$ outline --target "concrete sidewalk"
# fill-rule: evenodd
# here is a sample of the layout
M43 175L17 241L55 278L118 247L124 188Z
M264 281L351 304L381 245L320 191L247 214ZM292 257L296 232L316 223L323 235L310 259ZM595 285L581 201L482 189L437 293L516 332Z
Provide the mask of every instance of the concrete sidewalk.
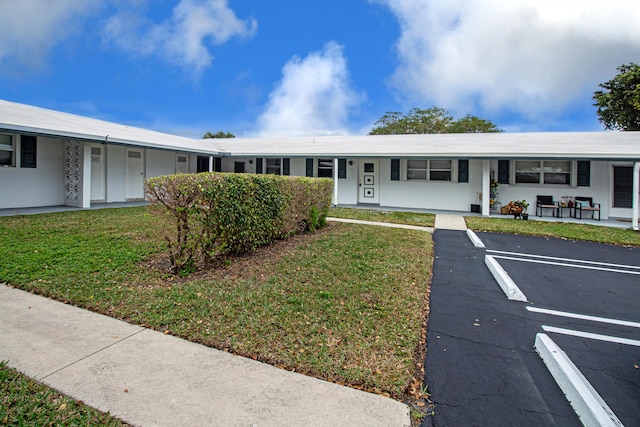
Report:
M454 230L462 231L467 230L466 223L463 216L459 215L455 215L437 214L435 220L435 229Z
M331 426L410 426L409 408L400 402L276 368L275 367L206 347L41 297L0 284L0 360L7 360L9 366L49 386L134 425L145 426Z

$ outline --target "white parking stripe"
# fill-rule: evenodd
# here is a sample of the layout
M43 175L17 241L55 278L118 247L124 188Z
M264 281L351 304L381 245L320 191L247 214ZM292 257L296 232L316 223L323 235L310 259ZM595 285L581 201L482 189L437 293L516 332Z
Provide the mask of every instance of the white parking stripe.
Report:
M609 342L628 345L636 346L640 347L640 341L636 340L629 339L585 332L572 330L563 328L559 328L551 326L542 325L543 330L547 332L557 333L567 335Z
M640 266L608 263L575 259L548 256L528 254L513 252L493 250L487 250L487 252L508 255L512 255L529 258L536 258L553 260L570 262L584 264L599 265L611 267L615 267L627 269L636 269L640 270Z
M497 255L492 255L493 258L497 258L511 260L527 262L534 263L554 265L567 267L587 269L594 270L604 271L628 274L640 275L640 271L631 271L609 268L573 264L532 259L522 258L516 257L512 257Z
M530 311L545 314L570 318L585 320L596 322L612 324L637 328L640 328L640 323L636 322L613 319L594 316L584 315L575 313L565 312L560 311L527 306L527 310Z

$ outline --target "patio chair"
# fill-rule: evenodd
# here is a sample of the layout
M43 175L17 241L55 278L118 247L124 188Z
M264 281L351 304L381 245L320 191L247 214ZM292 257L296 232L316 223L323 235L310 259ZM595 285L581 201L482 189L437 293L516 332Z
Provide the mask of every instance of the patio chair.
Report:
M560 217L561 213L560 206L558 202L554 202L552 196L545 196L538 195L536 198L536 216L542 217L543 209L550 209L553 217Z
M598 216L597 220L600 221L600 203L593 203L593 199L590 197L575 197L573 212L573 217L581 219L583 218L583 212L591 212L591 219L596 219L594 217L597 212Z

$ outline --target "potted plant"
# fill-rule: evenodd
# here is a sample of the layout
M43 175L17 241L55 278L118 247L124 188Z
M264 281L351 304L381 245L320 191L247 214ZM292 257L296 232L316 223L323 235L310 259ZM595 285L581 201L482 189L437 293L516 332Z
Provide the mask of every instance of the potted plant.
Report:
M490 210L493 212L497 212L500 208L500 203L498 200L498 191L497 191L499 184L496 179L491 179L490 182Z
M514 219L520 218L526 220L528 219L527 209L529 204L525 199L521 200L510 201L508 205L509 209L508 213L514 215Z

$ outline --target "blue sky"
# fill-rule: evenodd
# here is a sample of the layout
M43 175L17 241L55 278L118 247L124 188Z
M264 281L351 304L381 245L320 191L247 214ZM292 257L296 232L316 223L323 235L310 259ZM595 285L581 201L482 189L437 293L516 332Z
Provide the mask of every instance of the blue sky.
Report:
M329 0L319 1L265 0L5 0L0 3L0 98L190 137L201 137L206 131L229 131L240 137L345 134L366 134L385 112L437 106L447 109L457 118L469 113L492 121L507 131L601 131L591 99L598 84L613 77L619 64L640 61L640 2L633 0Z

